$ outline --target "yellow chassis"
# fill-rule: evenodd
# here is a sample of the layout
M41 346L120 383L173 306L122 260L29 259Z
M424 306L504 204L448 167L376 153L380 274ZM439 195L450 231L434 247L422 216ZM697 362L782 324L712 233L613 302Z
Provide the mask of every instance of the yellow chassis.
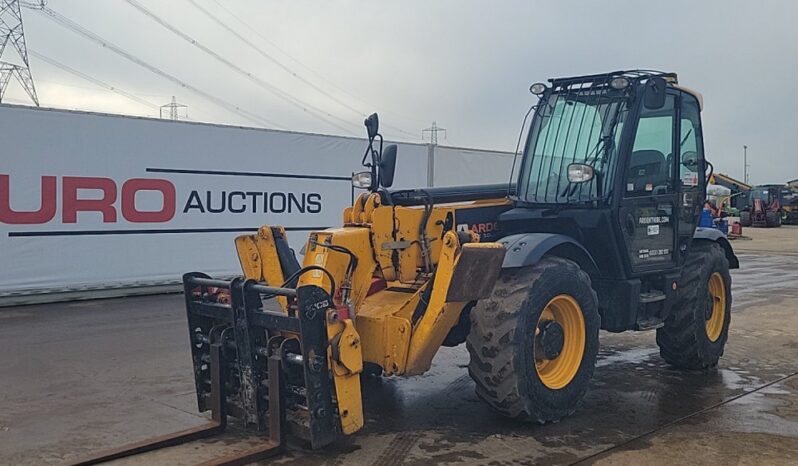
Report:
M344 211L343 227L312 232L305 247L304 266L317 265L334 276L339 291L334 298L343 318L328 320L327 330L330 346L328 353L342 433L352 434L364 426L359 377L365 361L380 366L385 375L418 375L428 370L437 351L465 308L472 302L489 296L500 269L505 250L501 243L479 243L479 235L469 230L454 232L457 214L472 208L508 205L505 199L438 205L426 208L382 205L379 193L364 193L357 198L353 206ZM286 282L278 255L274 227L264 226L255 234L236 237L236 248L246 278L261 281L273 286L280 286ZM314 285L330 289L330 279L320 270L312 270L298 278L298 285ZM340 248L350 251L356 257L357 266L348 273L351 257ZM283 312L289 312L290 303L282 296L278 300ZM284 239L286 231L281 227L275 227ZM422 235L421 224L427 225Z

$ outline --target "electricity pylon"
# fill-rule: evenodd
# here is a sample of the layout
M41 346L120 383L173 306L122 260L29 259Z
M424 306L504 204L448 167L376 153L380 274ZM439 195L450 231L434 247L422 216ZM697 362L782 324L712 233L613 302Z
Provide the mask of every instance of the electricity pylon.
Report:
M20 0L0 0L0 101L1 103L12 76L18 81L35 105L39 107L39 101L30 69L22 18ZM10 44L10 51L14 51L18 56L18 61L7 61L7 56L12 54L4 54ZM25 6L29 6L26 2Z

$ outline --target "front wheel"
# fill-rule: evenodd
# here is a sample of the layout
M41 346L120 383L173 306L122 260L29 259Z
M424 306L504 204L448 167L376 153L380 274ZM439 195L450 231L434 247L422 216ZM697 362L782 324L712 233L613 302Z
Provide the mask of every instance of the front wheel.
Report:
M472 326L466 342L470 356L469 373L476 384L477 395L505 416L544 423L556 421L573 413L585 394L594 370L598 349L598 335L600 324L596 295L591 286L590 278L575 262L551 256L530 267L502 271L491 298L478 303L471 313Z
M766 214L766 227L780 227L782 222L781 216L779 212L769 211Z
M745 227L749 227L752 225L752 221L750 212L746 211L742 211L741 213L740 211L740 222L741 226Z
M721 246L713 242L698 241L692 246L683 269L682 280L671 314L666 320L664 326L658 329L656 338L662 357L673 366L689 369L704 369L716 366L727 341L731 315L731 280L728 261Z

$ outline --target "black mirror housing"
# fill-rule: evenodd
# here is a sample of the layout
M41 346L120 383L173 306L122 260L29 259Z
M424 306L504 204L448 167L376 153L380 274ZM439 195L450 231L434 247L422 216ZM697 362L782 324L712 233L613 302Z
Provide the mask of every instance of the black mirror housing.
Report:
M666 86L667 84L664 78L660 77L654 77L646 81L643 100L645 108L654 110L662 108L665 104L666 98Z
M372 113L369 117L365 119L364 123L367 129L368 139L372 140L376 137L379 131L379 119L377 113Z
M385 188L388 188L392 186L394 179L398 145L392 144L386 146L383 151L380 159L379 168L379 177L380 185Z

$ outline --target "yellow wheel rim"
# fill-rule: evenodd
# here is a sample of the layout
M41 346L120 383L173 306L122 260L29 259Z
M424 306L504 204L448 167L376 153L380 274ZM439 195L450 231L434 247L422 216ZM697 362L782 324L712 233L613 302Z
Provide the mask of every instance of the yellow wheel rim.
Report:
M551 389L560 389L568 385L578 372L584 354L586 337L584 316L578 303L572 296L562 294L555 297L548 303L542 311L535 329L535 344L534 348L536 372L545 386ZM559 327L557 331L561 330L562 337L561 344L561 349L555 357L548 358L542 348L546 336L547 328L555 322Z
M720 338L724 325L726 309L726 292L724 280L720 273L716 272L710 278L708 286L711 303L707 306L712 309L707 309L707 318L705 324L707 335L710 341L715 342Z

